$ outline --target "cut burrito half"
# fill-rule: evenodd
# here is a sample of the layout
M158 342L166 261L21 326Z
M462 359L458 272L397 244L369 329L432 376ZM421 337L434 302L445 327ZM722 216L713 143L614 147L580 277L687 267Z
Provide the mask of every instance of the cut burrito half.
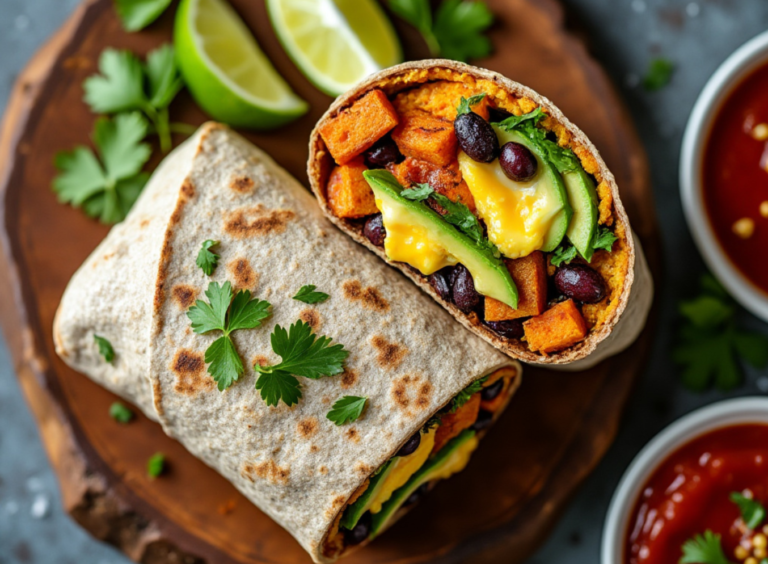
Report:
M343 235L324 218L311 194L260 150L224 126L208 123L161 164L126 220L114 228L73 277L62 298L54 326L55 349L67 364L135 404L196 456L226 477L249 499L292 534L316 562L329 562L378 536L439 481L463 469L484 432L498 418L520 383L521 366L467 332L411 283Z
M308 169L311 185L327 216L346 233L398 268L476 334L514 358L528 362L558 364L574 363L570 368L585 368L627 347L641 331L652 300L652 282L641 250L634 238L613 176L590 141L545 97L496 73L452 61L429 60L402 64L380 72L337 99L320 120L311 136Z

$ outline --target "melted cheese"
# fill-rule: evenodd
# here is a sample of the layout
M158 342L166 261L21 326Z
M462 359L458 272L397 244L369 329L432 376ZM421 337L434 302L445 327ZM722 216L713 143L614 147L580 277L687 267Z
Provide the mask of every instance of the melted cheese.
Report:
M460 445L443 463L430 474L429 479L430 481L438 479L445 479L463 470L469 462L471 455L478 445L478 440L477 436L473 436Z
M553 192L548 185L549 179L542 162L538 162L538 172L532 181L521 183L513 181L506 176L497 161L487 164L474 161L463 152L459 152L458 160L461 172L474 198L478 215L486 224L489 240L494 243L507 258L521 258L541 248L552 223L562 206L553 196Z

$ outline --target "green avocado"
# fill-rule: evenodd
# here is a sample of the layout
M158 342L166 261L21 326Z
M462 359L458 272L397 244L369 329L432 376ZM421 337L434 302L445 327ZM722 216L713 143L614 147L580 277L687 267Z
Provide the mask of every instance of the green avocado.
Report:
M597 195L594 183L580 165L577 169L563 173L563 178L570 202L574 211L571 221L566 234L571 243L585 260L590 261L594 252L593 245L598 223L598 204Z
M391 498L384 504L380 512L372 515L372 524L370 538L372 539L382 532L392 517L413 492L425 483L430 482L443 466L450 461L451 455L457 451L459 447L475 435L475 431L465 430L441 449L430 459L400 488L393 493Z
M368 170L362 174L372 189L377 200L394 209L401 218L406 218L409 224L422 226L437 242L472 274L476 290L481 294L498 300L513 308L517 308L518 294L516 286L503 260L478 246L472 239L449 224L436 212L422 202L409 200L400 195L403 189L392 174L385 170Z
M534 143L524 136L514 131L506 131L496 125L493 126L502 147L509 142L515 142L528 148L538 161L538 174L543 175L537 187L541 186L546 190L550 191L553 198L560 206L545 237L541 251L550 252L556 249L566 234L573 211L571 207L563 180L557 169L549 160L541 147Z
M348 506L340 522L340 527L351 530L355 527L362 516L369 508L391 471L398 457L393 457L382 466L379 472L370 478L369 486L363 494L353 503Z

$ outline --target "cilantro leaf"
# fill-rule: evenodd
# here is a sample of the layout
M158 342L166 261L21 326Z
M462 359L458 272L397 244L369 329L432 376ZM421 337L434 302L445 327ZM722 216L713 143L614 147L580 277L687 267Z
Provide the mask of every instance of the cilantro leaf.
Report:
M303 285L292 299L310 304L320 303L326 301L330 296L325 293L315 291L316 287L315 285Z
M313 379L334 375L343 372L343 363L350 354L341 344L331 345L332 338L314 335L310 326L302 321L296 321L287 331L279 325L276 325L271 336L272 350L282 358L282 362L273 366L255 366L256 370L262 373L281 371L296 375Z
M604 250L611 252L614 242L619 239L605 226L601 226L598 231L592 244L592 250Z
M219 255L214 252L210 251L211 247L219 245L219 241L209 240L205 240L202 244L196 260L196 265L203 270L203 271L207 276L211 276L217 266Z
M766 517L766 510L761 503L756 500L749 498L738 492L732 492L729 499L739 507L743 521L749 529L753 530L762 524Z
M671 61L661 58L656 58L651 61L647 72L643 80L643 85L646 90L651 91L655 91L660 89L667 85L671 79L675 66Z
M541 107L537 107L533 111L520 115L511 115L497 124L506 131L510 131L515 129L522 123L526 121L533 121L534 125L546 116Z
M207 349L205 353L205 362L209 364L208 372L211 374L218 387L219 391L223 391L228 388L237 380L244 370L243 364L237 351L231 339L228 335L224 335L215 340Z
M326 416L329 420L333 422L338 426L357 420L362 413L367 401L367 397L345 396L336 401Z
M142 110L148 102L144 89L144 71L141 61L132 53L126 50L122 51L108 48L101 53L98 64L100 75L95 75L87 78L83 84L85 92L85 100L89 105L94 113L115 113L134 110Z
M433 23L431 9L429 0L389 0L389 7L394 13L415 27L421 33L427 44L432 55L437 56L440 52L440 46L432 30Z
M251 292L248 290L241 290L235 296L229 308L227 332L243 329L250 329L258 327L263 319L268 318L271 304L265 300L251 299Z
M575 247L568 242L564 242L559 246L558 246L550 257L550 261L553 266L558 267L564 262L567 264L576 258L578 253Z
M453 225L475 242L479 247L497 258L501 255L497 248L485 235L477 217L472 213L466 205L460 202L454 202L444 195L438 193L434 193L430 196L438 204L448 212L442 216L444 220Z
M172 0L115 0L116 8L125 30L131 32L135 32L144 28L156 20L165 10L170 4Z
M485 376L471 383L452 399L448 412L450 413L454 413L461 407L471 399L472 395L482 390L484 384L487 380L489 376Z
M525 137L542 151L549 162L561 173L576 170L581 166L578 159L570 149L562 147L555 142L547 138L547 131L536 126L546 115L540 107L531 112L518 116L511 116L498 123L499 127L506 131L515 131Z
M683 544L682 549L683 555L679 561L679 564L731 564L723 552L720 535L714 534L711 530L707 530L703 535L697 535Z
M459 104L457 108L457 116L470 113L471 111L471 107L479 103L484 99L486 95L484 92L480 94L474 95L467 99L462 96Z
M262 398L268 406L277 406L281 399L289 407L297 403L302 396L299 381L292 375L286 372L278 370L270 373L264 373L260 374L255 386L260 392Z
M109 411L110 417L116 421L122 424L126 424L132 420L134 416L133 412L121 402L115 402L111 404Z
M115 354L113 348L111 344L108 340L104 338L94 334L94 340L98 347L99 352L107 363L111 363L114 359Z
M215 330L226 331L226 318L227 310L232 300L232 290L230 282L228 281L221 285L217 282L210 283L204 294L209 298L209 302L204 302L201 300L197 300L194 306L190 307L187 315L192 322L192 328L195 333L202 334Z
M149 89L149 102L154 108L161 109L168 106L183 86L183 82L179 74L176 62L174 48L171 44L165 44L149 53L147 57L146 67Z
M400 192L401 196L409 200L416 201L423 201L425 200L434 193L434 189L429 184L423 183L421 184L417 184L413 187L405 189Z
M722 299L704 294L690 300L680 302L678 308L680 313L691 323L696 327L705 328L713 328L732 318L734 311L734 306L723 301Z
M165 454L158 452L153 455L148 459L147 464L147 473L150 478L156 478L160 476L165 470Z

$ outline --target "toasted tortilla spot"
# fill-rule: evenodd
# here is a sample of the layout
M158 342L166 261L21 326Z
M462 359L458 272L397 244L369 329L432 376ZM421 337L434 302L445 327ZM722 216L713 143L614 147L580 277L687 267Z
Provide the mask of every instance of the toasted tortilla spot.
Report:
M174 389L177 393L190 396L193 396L202 391L211 391L214 387L213 380L206 374L204 356L200 353L186 349L182 349L177 352L171 365L171 369L177 376Z
M161 385L159 379L153 379L153 402L155 409L159 416L162 416L164 413L164 409L162 403L162 390Z
M327 405L331 403L332 399L331 397L326 395L321 399L322 403Z
M316 434L318 430L319 426L317 418L313 417L309 417L300 421L297 425L298 434L303 438L306 439L310 438Z
M346 500L345 496L338 495L331 501L331 505L324 512L327 519L331 519L344 504L345 504Z
M150 225L150 221L147 219L145 219L141 221L139 225L140 229L143 229Z
M320 328L321 320L319 312L314 308L306 308L299 313L299 318L312 328L315 332Z
M342 285L342 290L345 297L351 301L360 301L363 307L376 311L383 312L389 310L389 303L380 293L375 287L367 287L363 288L361 283L357 280L347 280Z
M181 188L181 192L182 196L188 200L194 197L196 193L195 187L191 181L187 177L182 184Z
M285 230L287 223L295 217L295 213L291 210L269 210L259 204L249 209L240 209L230 213L225 217L224 226L225 232L238 239L249 238L271 234L281 233Z
M241 476L248 479L253 483L255 478L259 478L267 481L273 484L287 484L289 480L290 470L288 467L281 467L276 464L274 460L271 459L255 464L246 462L241 469Z
M362 475L368 476L374 471L374 467L359 461L354 468L356 472ZM349 502L351 503L365 491L364 488L361 492L359 489L354 496L353 494L354 499ZM368 481L362 485L367 487Z
M194 304L198 294L198 290L194 286L183 284L178 284L172 288L172 298L175 304L182 310L187 310Z
M320 466L318 470L320 474L327 474L328 472L328 468L325 466Z
M348 368L345 368L344 372L340 376L340 381L342 389L349 389L358 381L359 377L359 372L356 370Z
M408 394L408 385L411 381L411 376L406 375L395 380L391 389L391 394L396 406L404 410L408 408L410 404L410 400Z
M393 342L389 342L386 338L381 335L374 335L370 341L374 348L377 349L377 363L383 368L391 370L397 368L402 362L408 351L405 347Z
M360 434L356 427L352 427L348 429L347 429L345 433L345 437L349 440L356 443L360 441Z
M416 406L420 409L424 409L428 407L430 403L430 397L433 389L431 383L427 381L422 384L419 389L416 401Z
M255 356L254 356L252 364L255 366L256 365L263 366L261 367L266 366L270 364L270 361L266 356L262 355L257 355Z
M310 452L316 453L314 452L319 452L320 448L316 445L315 446L314 444L310 446Z
M405 375L394 380L391 389L391 397L397 408L404 412L407 417L412 417L413 414L410 408L413 407L417 410L421 411L430 407L433 390L433 385L428 381L422 381L419 376Z
M230 185L229 185L232 190L241 194L246 194L252 191L254 186L254 182L252 178L245 176L237 176L231 180Z
M234 259L227 264L227 269L234 280L234 286L235 290L254 290L258 282L259 276L252 268L247 258L240 257Z

